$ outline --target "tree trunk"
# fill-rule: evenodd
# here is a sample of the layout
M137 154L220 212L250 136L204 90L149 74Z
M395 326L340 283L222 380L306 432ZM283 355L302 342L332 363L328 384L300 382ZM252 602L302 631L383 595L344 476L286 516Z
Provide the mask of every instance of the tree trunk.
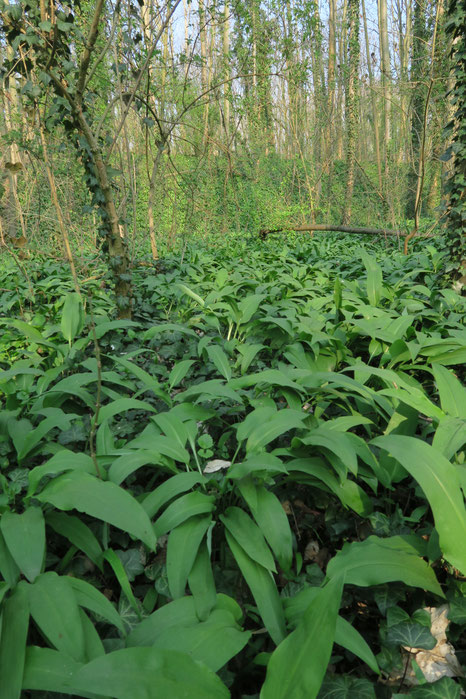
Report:
M358 119L358 78L360 55L359 30L359 0L349 0L349 64L347 70L345 109L346 129L346 186L344 204L342 215L342 225L350 224L354 184L356 143Z
M387 19L387 0L378 0L379 37L380 41L381 71L381 76L383 96L383 113L384 135L384 146L383 150L384 156L384 171L385 193L385 199L388 199L387 195L390 191L389 170L390 121L391 103L391 75Z
M373 128L375 152L378 177L378 184L379 192L383 193L382 167L381 163L380 140L378 122L378 117L375 88L373 78L372 63L367 26L367 22L365 4L365 0L361 0L362 12L365 40L367 65L369 81L369 86L371 99L372 115Z
M411 69L412 98L411 107L411 142L412 158L408 174L407 191L406 217L413 220L415 215L419 159L422 139L423 119L426 94L426 44L427 40L426 17L427 8L425 0L415 0L413 30L413 45ZM422 200L419 205L422 207Z
M328 180L327 185L327 196L328 200L331 190L331 185L333 165L332 150L334 135L334 130L333 126L335 114L335 77L336 55L336 0L329 0L329 33L327 83L327 108L325 134L325 160L324 165Z

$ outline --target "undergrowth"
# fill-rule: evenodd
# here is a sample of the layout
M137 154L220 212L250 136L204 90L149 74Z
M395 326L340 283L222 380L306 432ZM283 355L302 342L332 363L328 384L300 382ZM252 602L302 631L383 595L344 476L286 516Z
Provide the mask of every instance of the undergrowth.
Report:
M446 256L441 240L420 245L407 257L385 244L327 237L231 241L216 247L186 244L178 255L135 270L134 320L116 321L102 271L82 261L82 297L74 292L67 268L57 263L25 261L24 273L10 265L0 272L0 556L2 628L0 639L0 698L57 696L110 697L239 697L284 698L459 697L464 681L466 610L466 515L464 510L466 421L464 298L448 286L444 272ZM444 607L448 616L449 673L440 662L438 676L428 675L439 644L431 619Z

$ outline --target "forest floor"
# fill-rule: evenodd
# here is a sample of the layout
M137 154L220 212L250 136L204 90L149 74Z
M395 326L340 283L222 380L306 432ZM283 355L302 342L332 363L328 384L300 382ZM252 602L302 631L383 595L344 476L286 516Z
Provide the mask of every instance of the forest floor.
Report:
M328 698L461 697L466 659L466 477L465 298L452 288L445 271L447 256L442 238L416 242L406 257L394 242L329 234L313 237L271 234L264 240L249 238L216 245L188 243L182 253L134 270L133 320L114 320L112 295L100 263L80 264L81 296L75 293L67 266L55 261L3 262L0 268L0 594L4 620L0 644L0 676L9 696L20 696L149 697Z

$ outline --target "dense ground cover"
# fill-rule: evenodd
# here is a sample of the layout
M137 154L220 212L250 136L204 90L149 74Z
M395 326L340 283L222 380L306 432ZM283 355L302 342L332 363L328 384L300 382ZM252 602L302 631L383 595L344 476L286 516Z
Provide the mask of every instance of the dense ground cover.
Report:
M466 654L466 519L463 494L466 488L466 390L462 384L466 357L465 299L450 287L443 273L446 257L441 240L420 245L407 258L384 244L329 237L231 241L215 248L186 246L181 264L174 256L136 271L134 321L113 320L112 301L98 270L85 269L82 300L74 291L65 266L27 262L26 276L11 266L0 271L0 485L0 596L3 621L0 642L0 698L68 695L98 697L284 697L459 697ZM449 657L448 674L432 618L447 603L448 641L458 654Z

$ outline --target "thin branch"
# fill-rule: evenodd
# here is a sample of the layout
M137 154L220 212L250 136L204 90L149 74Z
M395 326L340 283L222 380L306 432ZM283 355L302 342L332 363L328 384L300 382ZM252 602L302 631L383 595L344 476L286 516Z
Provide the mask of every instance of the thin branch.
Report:
M79 105L82 105L84 87L92 53L97 39L102 12L105 0L96 0L96 4L94 14L86 43L81 58L78 79L76 89L76 100Z

